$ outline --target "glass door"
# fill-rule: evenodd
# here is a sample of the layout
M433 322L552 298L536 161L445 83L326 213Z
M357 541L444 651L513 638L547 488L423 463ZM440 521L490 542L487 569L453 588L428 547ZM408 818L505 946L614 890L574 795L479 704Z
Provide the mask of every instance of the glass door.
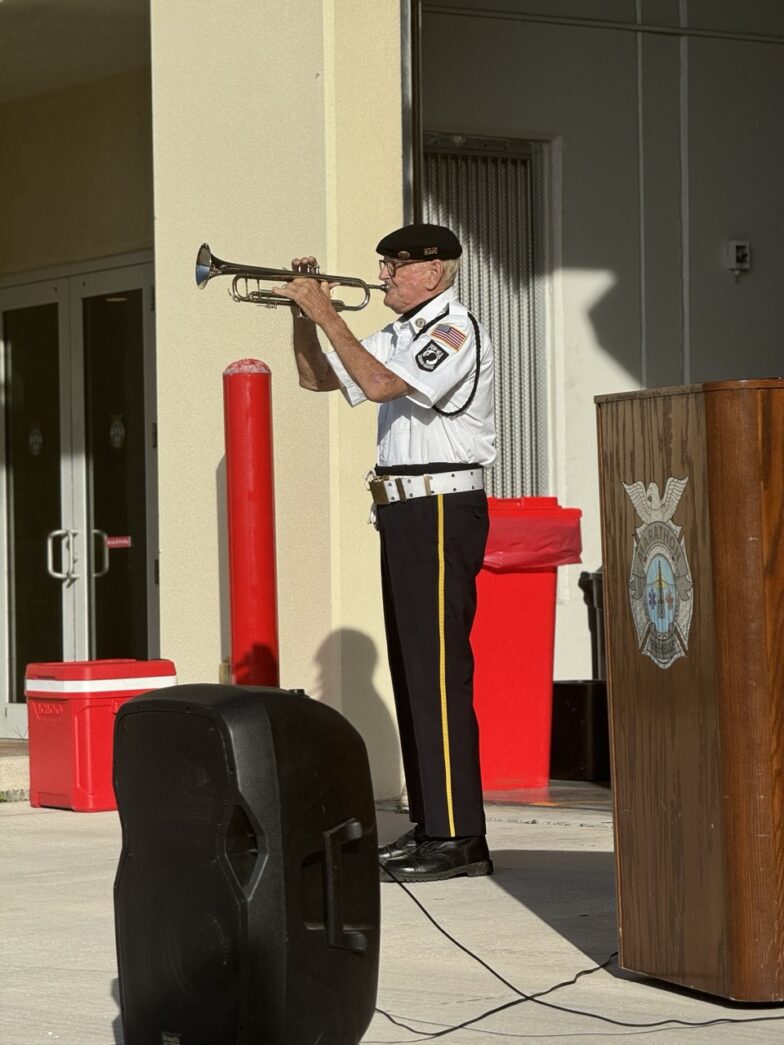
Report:
M83 612L91 658L125 657L148 658L152 645L158 643L157 599L150 598L158 581L155 575L155 513L149 510L155 502L154 376L152 354L142 349L152 341L152 287L149 273L144 265L137 271L125 269L73 279L71 289L72 340L74 347L73 390L75 438L83 459L76 496L85 536L87 559Z
M5 467L2 488L2 547L5 570L4 626L0 632L0 649L6 677L0 736L26 736L23 682L26 663L38 660L62 660L73 646L75 621L73 576L75 552L72 507L68 495L71 485L69 369L60 347L68 338L67 281L5 291L0 295L2 348L3 420L0 430Z
M142 265L0 291L0 327L3 394L2 452L5 464L0 523L7 567L2 602L1 652L6 670L0 705L0 736L26 736L23 678L26 665L32 662L123 657L145 658L157 654L158 634L154 370L151 266Z

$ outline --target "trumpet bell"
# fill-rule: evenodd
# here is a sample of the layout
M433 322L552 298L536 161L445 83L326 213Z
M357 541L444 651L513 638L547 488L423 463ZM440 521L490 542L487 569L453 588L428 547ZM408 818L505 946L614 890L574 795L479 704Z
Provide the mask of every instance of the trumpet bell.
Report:
M207 283L211 276L213 271L213 258L208 244L204 243L199 249L196 260L195 269L195 275L196 283L199 288L203 288Z

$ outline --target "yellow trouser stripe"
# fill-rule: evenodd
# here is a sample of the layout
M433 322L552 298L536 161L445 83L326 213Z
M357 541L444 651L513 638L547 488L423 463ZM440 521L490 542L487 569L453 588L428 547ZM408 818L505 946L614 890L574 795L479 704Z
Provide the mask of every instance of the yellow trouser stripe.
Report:
M451 763L449 740L446 674L445 625L445 579L443 495L437 495L438 547L438 616L439 638L439 676L445 779L447 807L450 834L455 835L452 794Z

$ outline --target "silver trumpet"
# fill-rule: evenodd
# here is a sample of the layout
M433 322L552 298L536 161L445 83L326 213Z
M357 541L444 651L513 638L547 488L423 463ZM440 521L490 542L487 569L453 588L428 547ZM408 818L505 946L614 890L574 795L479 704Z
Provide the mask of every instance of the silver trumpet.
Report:
M386 284L370 284L357 277L338 276L321 273L317 267L300 271L244 265L224 261L213 255L208 244L204 243L198 250L195 268L196 285L200 288L205 287L209 280L217 276L232 276L230 292L233 301L256 304L271 308L282 306L298 308L297 303L290 299L276 295L272 289L261 287L263 282L287 283L299 278L308 278L337 285L356 288L364 294L363 300L357 304L348 304L340 300L332 300L335 311L359 311L369 303L371 290L386 290Z

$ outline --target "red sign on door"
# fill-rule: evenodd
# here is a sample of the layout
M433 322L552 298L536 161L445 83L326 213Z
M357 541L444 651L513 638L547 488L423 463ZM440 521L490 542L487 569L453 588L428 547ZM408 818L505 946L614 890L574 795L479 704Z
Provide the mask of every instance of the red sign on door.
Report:
M132 541L131 536L107 536L105 540L106 547L109 549L128 548L132 547Z

